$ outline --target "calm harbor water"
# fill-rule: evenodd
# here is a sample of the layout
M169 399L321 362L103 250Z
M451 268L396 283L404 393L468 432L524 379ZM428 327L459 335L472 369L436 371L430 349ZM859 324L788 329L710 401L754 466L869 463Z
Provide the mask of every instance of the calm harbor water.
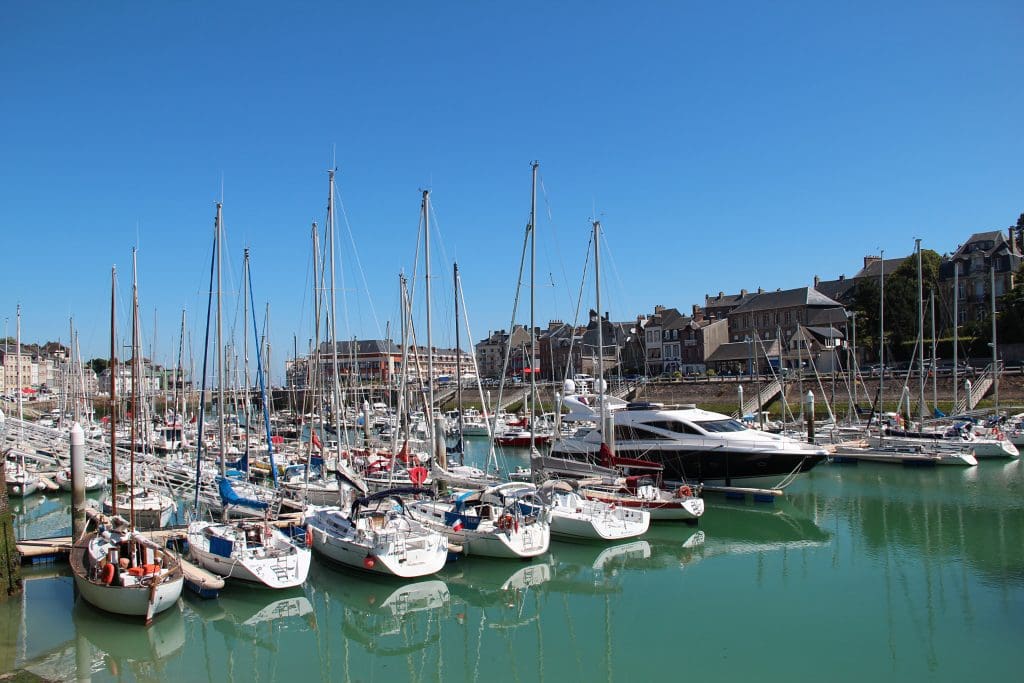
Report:
M51 679L226 681L281 680L363 681L392 680L436 681L648 680L658 676L776 680L1019 680L1024 658L1018 643L1024 634L1024 468L1019 461L991 461L974 468L923 469L871 464L821 466L791 486L786 498L771 505L711 498L701 526L657 525L637 542L608 546L553 543L549 555L529 563L473 559L454 562L435 578L409 583L379 580L316 562L306 587L287 594L229 586L218 601L202 601L190 596L148 628L109 617L73 600L73 579L61 565L27 570L24 596L0 604L0 671L24 668ZM20 503L19 535L67 533L69 498L48 496Z

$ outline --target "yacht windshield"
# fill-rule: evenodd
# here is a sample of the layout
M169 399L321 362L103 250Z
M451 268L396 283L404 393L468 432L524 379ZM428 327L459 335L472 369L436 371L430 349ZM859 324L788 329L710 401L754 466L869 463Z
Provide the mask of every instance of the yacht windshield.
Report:
M746 429L739 421L732 419L719 419L721 420L699 421L693 422L704 431L712 433L745 431Z

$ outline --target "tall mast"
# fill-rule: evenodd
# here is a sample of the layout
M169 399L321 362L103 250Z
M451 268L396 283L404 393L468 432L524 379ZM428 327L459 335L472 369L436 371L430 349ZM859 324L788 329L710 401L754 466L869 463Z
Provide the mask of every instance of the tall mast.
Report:
M958 284L959 266L959 262L954 260L953 301L953 411L957 411L958 401L958 338L959 316L958 308L959 290Z
M530 293L530 352L529 363L531 380L530 403L530 419L529 423L530 439L530 450L532 455L535 448L536 416L536 402L537 396L536 375L533 365L533 361L536 356L535 296L536 236L536 184L539 162L533 161L531 168L531 198L530 221L531 259L530 276L531 280Z
M140 384L139 371L141 367L139 355L141 349L139 329L136 249L132 248L132 257L133 278L132 287L132 348L131 383L132 398L131 403L132 411L130 433L130 463L129 502L130 510L129 521L131 530L135 528L135 481L134 470L137 436L137 428L140 418L139 412L140 406Z
M919 334L918 345L919 389L919 416L921 429L926 418L925 405L925 372L924 349L924 317L923 294L923 281L921 239L917 237L915 244L917 256L918 278L918 323Z
M884 429L882 429L882 414L884 411L884 380L886 371L884 349L884 307L885 281L884 250L880 250L880 303L879 326L879 364L880 368L879 387L879 405L878 414L879 438L884 439Z
M23 422L23 397L24 399L21 371L21 348L20 325L21 314L20 313L20 304L18 304L16 311L16 374L18 415L19 423ZM23 429L23 426L19 427Z
M320 415L320 405L316 398L317 377L322 379L323 373L321 365L320 346L321 285L320 276L318 224L314 221L311 227L313 258L313 293L314 315L314 331L315 343L309 351L308 376L306 397L311 397L311 411L313 416ZM315 417L310 417L310 429L309 452L306 463L305 474L305 480L308 484L309 471L312 461L314 445L314 437L319 440L316 430ZM323 421L321 416L321 426Z
M117 515L117 482L116 459L117 447L116 426L117 404L117 376L118 370L117 366L116 341L116 265L111 270L110 358L109 362L110 380L110 394L109 415L111 454L111 507L112 515Z
M614 448L614 433L611 417L607 410L606 404L603 353L603 321L601 313L600 282L600 221L593 221L594 239L595 269L595 295L597 310L597 326L598 348L596 381L599 395L602 438L609 447Z
M249 248L244 249L242 294L243 298L243 322L242 326L243 348L242 386L243 396L243 406L245 421L245 435L244 452L247 456L249 449L249 435L251 430L250 417L250 388L248 370L249 359L247 337L245 329L248 325L249 304L248 293L248 288L251 284L249 269ZM250 472L247 467L246 472Z
M333 201L336 169L328 170L329 178L329 192L327 210L327 224L326 228L329 234L330 250L330 330L332 355L332 390L334 425L338 438L335 439L336 447L336 453L339 463L342 458L342 410L339 381L336 317L335 242L335 218ZM350 365L350 369L356 369L358 365ZM363 420L369 420L369 415L365 415Z
M455 332L456 371L458 415L458 442L457 446L460 459L460 464L464 464L463 421L463 402L461 368L461 353L459 311L459 277L457 261L453 266L453 280L454 302Z
M931 329L931 356L933 400L933 409L937 409L937 377L938 375L936 353L937 353L936 344L935 296L934 290L930 290L930 307Z
M993 259L990 269L990 284L991 300L992 322L992 364L993 380L995 403L995 414L998 419L999 413L999 371L997 349L997 317L995 287L995 263Z
M437 440L436 428L434 424L434 370L433 365L434 355L432 341L431 303L431 285L430 278L431 274L430 251L429 190L422 190L422 205L424 225L425 290L426 306L426 335L428 362L428 405L426 414L431 433L430 442L432 455L436 456L439 451Z
M224 357L222 333L222 205L219 201L216 205L215 231L217 284L216 323L216 336L218 380L218 419L220 454L220 476L226 476L226 446L224 412L225 408L224 391L225 378L224 373Z
M182 309L178 359L175 383L175 412L177 416L176 422L180 425L182 448L184 448L184 438L185 410L186 400L184 388L184 378L183 365L186 327L186 310Z

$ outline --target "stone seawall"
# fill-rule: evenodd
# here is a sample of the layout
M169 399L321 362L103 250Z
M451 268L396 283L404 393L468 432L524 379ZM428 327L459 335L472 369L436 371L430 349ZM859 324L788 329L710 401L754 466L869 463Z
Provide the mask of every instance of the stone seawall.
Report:
M756 382L715 379L709 380L650 383L643 385L636 399L672 404L692 403L697 405L726 406L738 406L737 387L742 385L746 399L754 396L758 386ZM849 401L853 390L838 377L834 385L831 379L823 377L820 384L815 380L803 380L803 393L813 391L819 406L824 396L834 401L837 406L845 406ZM1007 375L1000 378L999 397L1001 407L1024 405L1024 375ZM879 381L874 377L858 384L857 393L858 403L865 407L877 396ZM941 376L937 380L937 393L940 406L945 406L952 402L952 377ZM886 403L896 403L905 381L901 378L886 378L884 386ZM791 407L800 400L800 387L797 381L791 380L786 382L786 397ZM916 379L911 379L909 386L912 401L916 402L920 390ZM980 405L991 405L994 400L994 392L990 389ZM925 391L926 401L932 402L932 383L929 378ZM961 379L958 393L962 398L964 389Z

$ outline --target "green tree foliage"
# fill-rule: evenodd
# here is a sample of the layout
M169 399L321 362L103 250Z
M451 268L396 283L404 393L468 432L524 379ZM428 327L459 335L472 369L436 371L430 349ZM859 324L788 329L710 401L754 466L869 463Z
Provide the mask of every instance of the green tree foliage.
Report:
M885 277L885 315L886 355L891 358L905 360L903 349L911 347L918 334L918 294L917 257L913 255L906 259L890 274ZM859 342L866 348L874 348L877 355L880 311L879 301L880 289L878 280L860 280L854 295L853 310L857 313ZM938 279L941 256L933 250L922 250L922 275L924 295L933 289L938 291Z
M1016 275L1016 286L1001 299L1001 307L997 319L998 343L1017 343L1024 342L1024 265L1021 265ZM1020 222L1024 221L1024 214L1022 214Z
M94 358L86 362L86 365L91 368L98 375L102 373L109 365L108 359L103 358Z

